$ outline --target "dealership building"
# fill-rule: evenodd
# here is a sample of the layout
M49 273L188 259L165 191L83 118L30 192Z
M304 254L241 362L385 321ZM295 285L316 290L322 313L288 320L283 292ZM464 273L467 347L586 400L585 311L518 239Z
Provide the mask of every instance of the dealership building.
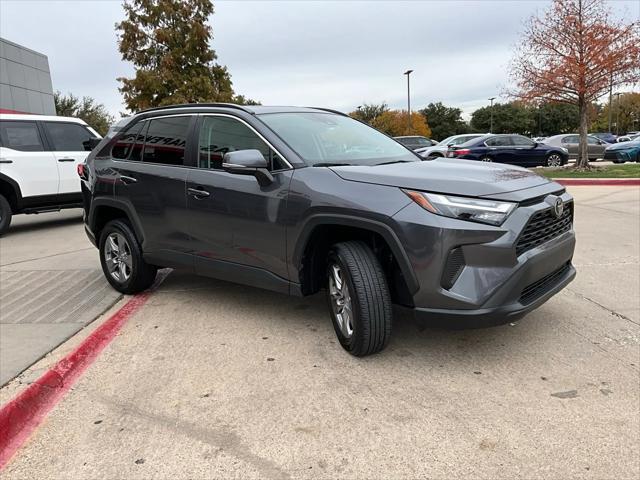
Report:
M52 84L47 56L4 39L0 37L0 113L22 113L52 115L56 114L55 109Z

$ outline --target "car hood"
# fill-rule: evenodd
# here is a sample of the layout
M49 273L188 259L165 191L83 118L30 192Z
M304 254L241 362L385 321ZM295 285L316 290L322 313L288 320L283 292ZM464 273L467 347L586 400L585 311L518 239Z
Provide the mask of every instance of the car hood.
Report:
M484 196L497 195L551 183L549 180L523 168L513 166L455 159L438 158L430 161L402 163L374 166L351 166L329 167L343 180L400 187L432 192L472 196Z
M607 147L605 151L613 151L629 149L638 148L640 147L640 144L636 142L620 142L622 143L615 144Z

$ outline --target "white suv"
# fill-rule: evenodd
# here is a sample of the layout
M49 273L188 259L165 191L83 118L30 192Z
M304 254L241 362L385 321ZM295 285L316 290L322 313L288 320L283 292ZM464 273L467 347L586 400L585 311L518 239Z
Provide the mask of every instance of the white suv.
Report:
M64 117L18 114L0 114L0 235L8 229L13 214L22 213L38 213L82 206L81 189L76 166L84 162L96 139L100 139L99 134L80 119Z

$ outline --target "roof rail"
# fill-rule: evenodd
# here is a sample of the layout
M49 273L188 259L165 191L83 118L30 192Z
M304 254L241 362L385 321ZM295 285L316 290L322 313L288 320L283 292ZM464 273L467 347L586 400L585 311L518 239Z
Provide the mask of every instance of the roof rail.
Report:
M168 109L183 108L213 107L218 107L233 108L237 109L253 114L253 111L241 105L229 103L189 103L185 104L180 104L155 107L139 111L138 114L143 113Z
M349 116L343 112L336 110L327 108L319 107L306 107L308 108L312 108L318 110L324 111L344 116Z

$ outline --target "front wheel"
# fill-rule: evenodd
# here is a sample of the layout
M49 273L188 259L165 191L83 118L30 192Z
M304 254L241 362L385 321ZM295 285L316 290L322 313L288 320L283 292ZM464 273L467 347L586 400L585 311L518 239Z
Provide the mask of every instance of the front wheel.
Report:
M358 241L349 241L339 243L333 246L328 256L327 279L327 297L335 332L343 348L355 356L365 356L381 351L387 344L391 333L392 319L392 304L385 274L377 258L366 243Z
M143 260L142 250L130 225L125 220L113 220L104 227L100 235L99 248L101 263L104 274L110 284L118 291L125 294L132 294L140 292L148 288L153 284L157 271L157 267L148 264Z
M0 194L0 236L7 231L10 225L12 218L12 210L10 204L4 196Z
M553 153L552 153L547 156L546 161L546 166L551 167L557 167L562 166L563 163L562 158L559 154Z

